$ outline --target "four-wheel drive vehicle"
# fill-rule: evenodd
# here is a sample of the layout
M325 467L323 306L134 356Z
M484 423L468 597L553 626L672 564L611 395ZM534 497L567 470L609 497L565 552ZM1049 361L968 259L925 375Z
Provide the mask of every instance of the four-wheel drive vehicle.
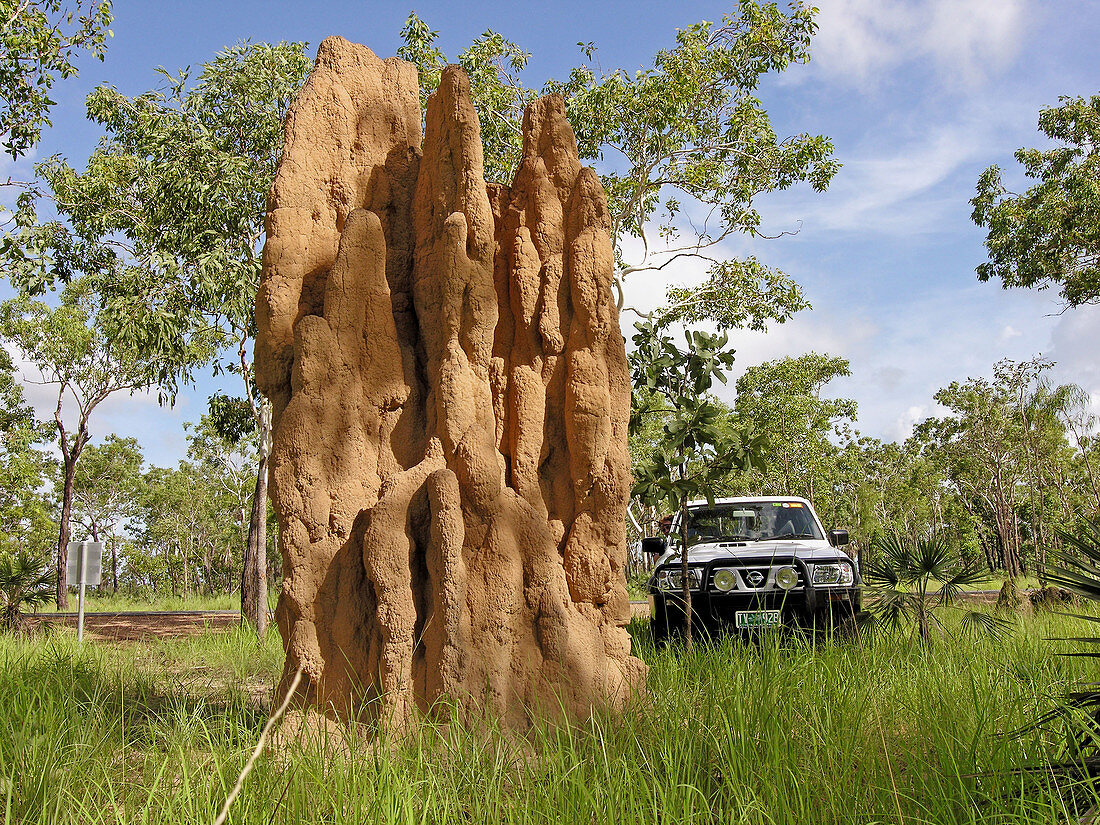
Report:
M778 626L813 628L843 627L854 621L861 610L861 578L855 561L839 548L848 543L848 531L834 530L827 536L809 501L796 497L743 497L716 500L714 504L693 501L688 507L688 559L693 631L716 633L727 628L745 631ZM658 643L682 633L685 619L683 598L679 514L672 521L668 537L643 539L643 550L660 554L647 588L651 606L651 628Z

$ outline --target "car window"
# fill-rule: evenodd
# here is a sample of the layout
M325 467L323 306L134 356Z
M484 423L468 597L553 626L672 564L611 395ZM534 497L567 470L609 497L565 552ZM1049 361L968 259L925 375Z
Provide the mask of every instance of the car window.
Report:
M689 511L688 524L688 544L720 539L739 540L758 540L777 537L805 537L823 539L821 532L809 509L802 502L755 502L751 503L720 504L693 508Z

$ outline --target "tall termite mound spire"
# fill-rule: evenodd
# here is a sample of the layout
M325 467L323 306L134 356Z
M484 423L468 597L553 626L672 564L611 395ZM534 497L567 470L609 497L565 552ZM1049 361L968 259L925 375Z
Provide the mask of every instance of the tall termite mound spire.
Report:
M584 715L596 706L621 706L643 684L646 666L630 655L629 606L624 580L629 377L612 289L613 257L605 197L595 173L581 166L561 97L549 96L531 105L524 116L523 160L511 188L485 184L479 125L463 70L449 66L429 100L423 149L416 68L397 59L380 60L366 47L329 37L287 118L284 154L271 193L257 316L256 372L261 389L273 402L272 496L279 522L284 584L276 616L287 651L285 675L304 668L304 701L348 718L370 716L400 727L417 711L456 706L463 715L490 712L519 725L533 712Z

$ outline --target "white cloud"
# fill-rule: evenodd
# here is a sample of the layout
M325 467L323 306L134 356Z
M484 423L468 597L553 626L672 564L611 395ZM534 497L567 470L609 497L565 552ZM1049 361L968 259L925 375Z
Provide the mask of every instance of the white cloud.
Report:
M983 79L991 69L999 69L1014 57L1020 46L1026 16L1024 0L937 0L931 4L930 19L923 41L928 52L936 57L945 71L960 70L966 78L973 80Z
M887 393L895 391L902 383L906 376L905 370L899 367L887 365L880 367L873 372L873 380Z
M882 68L898 61L897 41L911 27L909 10L903 5L873 0L820 0L819 29L814 41L814 61L820 67L831 74L841 74L854 79L864 80Z
M914 140L880 138L862 154L847 160L836 180L826 195L803 196L803 209L798 213L816 228L832 230L878 231L888 233L909 233L925 231L941 224L943 210L956 206L957 200L952 197L937 203L932 190L951 179L983 146L984 125L972 123L956 123L933 127Z
M928 61L936 72L956 82L971 85L979 83L1012 59L1019 49L1026 16L1024 0L820 0L819 31L814 41L814 61L824 73L842 78L855 85L873 84L891 69L913 61Z
M1100 360L1097 355L1100 345L1100 306L1087 306L1067 311L1058 318L1051 332L1049 346L1043 354L1055 361L1055 380L1060 383L1076 383L1088 392L1095 401L1100 401Z
M862 133L837 140L837 154L843 164L826 193L816 193L802 187L768 195L761 203L768 231L789 227L797 217L806 232L836 231L894 236L957 231L959 226L969 227L970 200L980 170L1028 140L1035 111L1017 101L1002 101L994 94L975 94L954 102L921 95L887 111L860 97L852 117L869 117L872 110L880 113Z
M928 416L928 406L922 404L909 407L906 412L898 416L892 431L887 431L885 435L888 440L904 441L911 436L916 426Z
M1015 338L1020 337L1023 333L1015 328L1011 325L1006 325L1002 330L999 339L1001 342L1005 342Z

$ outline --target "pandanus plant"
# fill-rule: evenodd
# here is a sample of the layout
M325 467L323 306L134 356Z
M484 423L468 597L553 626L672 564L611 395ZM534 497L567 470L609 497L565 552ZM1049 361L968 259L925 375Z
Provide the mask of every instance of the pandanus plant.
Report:
M893 532L875 541L876 557L864 567L863 576L872 593L867 605L873 624L898 629L911 623L922 642L927 644L931 641L933 628L943 631L943 625L937 613L941 607L955 607L964 591L988 581L988 574L984 569L964 562L947 537L938 531L912 540ZM984 632L993 637L1000 637L1010 624L1002 618L982 611L963 610L962 622L964 629Z
M1030 777L1043 794L1056 793L1069 821L1094 822L1098 814L1096 782L1100 774L1100 684L1080 684L1054 701L1053 707L1039 715L1033 723L1012 732L1010 736L1023 737L1037 730L1047 730L1063 740L1060 752L1038 763L1008 772L1013 776ZM1050 584L1065 588L1087 600L1100 602L1100 519L1084 520L1076 533L1058 529L1064 547L1058 554L1049 554L1047 564L1039 566L1040 575ZM1100 658L1100 636L1087 635L1074 637L1055 637L1047 640L1074 643L1075 648L1060 655L1076 657ZM1100 624L1100 617L1076 614L1075 618Z
M53 594L53 579L47 566L23 550L13 555L0 555L0 629L7 631L15 630L21 625L24 611L28 609L36 610L49 601Z
M1100 684L1086 684L1065 694L1054 708L1039 717L1037 724L1044 727L1062 721L1065 738L1065 760L1060 764L1043 766L1047 770L1057 769L1070 776L1086 775L1092 779L1100 775ZM1065 549L1053 555L1043 569L1047 582L1065 588L1087 600L1100 603L1100 518L1084 521L1079 532L1058 531ZM1094 635L1055 638L1051 641L1073 642L1077 648L1062 655L1100 659L1100 636ZM1100 617L1076 614L1076 618L1093 623L1100 623Z

